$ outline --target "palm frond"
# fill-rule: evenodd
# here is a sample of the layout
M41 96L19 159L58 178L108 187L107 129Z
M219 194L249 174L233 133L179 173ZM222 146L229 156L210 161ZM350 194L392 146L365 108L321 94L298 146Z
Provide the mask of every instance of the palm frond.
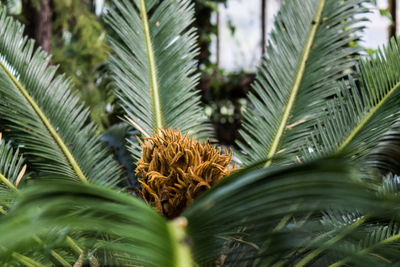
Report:
M205 123L205 118L199 103L200 96L194 89L200 77L195 72L197 63L194 58L198 52L195 29L191 27L194 17L193 5L187 0L181 0L163 1L156 5L156 1L139 0L132 3L126 0L115 2L116 10L111 10L107 20L112 29L110 34L111 46L114 52L111 56L110 63L110 68L114 75L113 80L117 95L127 115L144 135L151 136L153 129L156 133L161 129L178 128L182 131L198 138L203 139L210 135L210 126Z
M388 132L391 128L398 121L400 114L399 108L400 104L400 63L399 39L392 39L390 45L386 48L379 50L376 55L361 60L358 73L359 87L353 79L340 83L342 88L335 99L329 103L325 116L317 126L316 133L312 144L308 144L313 156L318 156L330 153L338 154L343 153L352 158L363 158L376 149L381 139L385 140L385 135L389 138L396 138L397 132L393 127L394 132Z
M185 221L168 222L158 213L141 201L125 194L112 190L88 184L53 182L30 187L21 192L20 198L8 215L0 218L1 228L0 246L7 247L7 251L0 251L0 258L5 259L9 256L10 251L30 251L34 243L33 236L39 235L49 248L58 249L63 249L61 241L65 240L65 236L70 233L81 239L81 243L85 244L84 249L90 254L95 255L100 265L125 266L137 265L144 266L192 266L191 257L186 244L184 231ZM113 259L106 258L106 252L111 253Z
M26 169L26 165L24 165L24 160L17 149L16 151L12 148L11 144L6 142L2 137L0 132L0 194L2 190L9 191L16 191L18 185L24 178L25 171Z
M177 221L168 222L146 204L125 194L101 187L88 184L64 183L53 180L51 184L41 182L22 191L19 198L7 216L0 217L0 246L6 246L8 251L0 251L0 258L7 259L10 252L38 251L31 237L37 235L52 249L62 251L65 247L62 242L68 233L79 239L88 253L95 255L101 265L192 266L192 256L198 265L215 264L221 266L238 266L255 263L279 264L283 261L298 264L314 250L323 249L321 256L339 254L350 259L352 263L373 266L383 262L375 257L362 257L358 254L365 246L351 250L342 248L349 245L358 246L368 236L360 231L342 231L345 227L335 229L320 222L320 213L325 210L357 210L371 212L372 217L356 217L359 225L398 218L398 198L381 198L375 185L362 180L356 171L342 161L321 160L296 166L262 169L246 169L225 179L194 202ZM278 221L289 213L297 220L290 220L288 226L278 231L274 230ZM393 261L400 260L398 253L385 252ZM261 247L267 239L272 241L265 251ZM337 240L327 246L326 241L333 237ZM329 263L334 263L338 258L331 258ZM374 243L385 242L381 240Z
M335 94L336 81L345 75L345 71L350 70L354 64L351 56L357 53L358 49L348 44L358 39L356 33L361 28L355 25L362 19L354 19L355 15L366 11L359 0L336 1L316 0L307 0L303 1L285 1L281 8L279 16L275 18L274 30L271 35L267 54L262 63L253 86L254 92L248 95L252 106L244 114L245 119L241 133L246 143L237 142L245 154L242 161L246 164L268 159L267 165L271 164L270 158L282 152L296 152L305 141L310 127L315 123L327 98Z
M69 179L108 184L114 184L119 178L119 171L111 156L107 156L105 147L98 141L99 137L93 124L85 125L89 113L79 101L79 97L71 93L71 83L62 76L55 76L56 67L50 65L50 57L40 49L34 51L34 42L23 36L23 25L6 16L4 8L0 12L0 73L0 113L7 127L11 129L18 144L22 146L26 156L30 156L31 166L43 174L58 175Z
M400 261L395 256L393 259L393 255L398 253L397 249L400 243L400 225L398 220L390 221L390 214L386 220L371 217L371 215L365 216L358 214L354 217L355 214L347 214L335 212L331 212L328 216L324 216L324 223L332 226L331 233L327 232L329 238L327 239L326 244L334 242L338 232L352 231L353 238L355 237L358 239L350 240L344 240L340 246L341 248L333 253L319 249L314 250L308 255L312 255L309 261L304 262L305 265L319 258L318 261L329 262L329 266L336 266L349 265L356 258L357 262L360 258L365 259L369 257L383 260L381 264L390 263L387 265L393 264L393 261ZM360 218L364 218L362 224L358 223ZM343 251L351 251L351 253L343 253ZM301 264L295 266L304 266Z
M372 261L377 261L376 265L393 265L393 260L400 261L392 255L397 255L396 247L398 247L400 238L398 215L394 213L388 213L385 219L381 217L374 217L374 210L365 210L362 212L359 210L350 210L346 208L342 210L328 210L321 219L321 223L329 227L331 230L315 238L311 243L315 243L315 241L321 241L321 236L327 238L324 245L319 248L315 248L308 253L300 262L296 264L296 267L306 266L311 262L324 262L323 265L336 266L348 265L351 262L362 260L366 261L368 256ZM376 195L383 200L388 199L398 201L399 183L398 177L390 175L384 179L372 180L374 184ZM331 252L326 250L328 247L344 238L350 232L355 235L356 239L350 240L346 240L339 245L337 251ZM370 178L364 177L370 180Z
M7 206L15 200L15 194L9 194L12 193L19 192L20 184L22 183L26 177L25 173L26 169L22 155L20 155L19 150L14 150L10 143L2 139L2 135L0 132L0 204ZM40 264L33 259L14 251L15 252L11 252L11 259L23 264L27 264L28 261L35 266ZM71 266L66 260L55 251L50 249L49 252L53 260L55 260L56 264L64 266ZM41 240L35 236L34 239L39 246L45 246ZM3 215L7 214L6 210L1 206Z
M326 243L330 235L314 240L323 233L329 233L333 228L320 222L320 216L326 209L361 211L368 210L376 214L374 206L386 205L386 201L378 198L377 191L367 183L359 179L347 164L343 162L319 160L310 164L304 164L294 167L260 169L252 171L244 171L224 180L214 188L207 192L190 206L183 215L189 219L188 232L192 239L194 246L193 251L195 259L202 264L213 262L224 257L226 266L232 266L245 265L256 260L270 266L284 259L289 263L301 262L303 257L307 257L310 250L324 248L326 253L332 253L340 249L343 242L357 242L361 237L356 238L352 241L352 232L347 230L343 233L337 229L332 233L336 241L329 247ZM295 219L288 221L287 226L277 230L278 221L289 215ZM384 210L394 204L388 203L385 209L379 208L382 213L377 214L377 218L385 218ZM364 221L361 216L356 219L361 225ZM271 242L265 244L266 239ZM393 211L392 216L397 213Z
M390 195L394 196L400 192L400 176L395 175L393 174L389 174L388 176L384 178L381 186L380 191L385 195Z
M354 250L357 257L361 257L365 258L370 257L374 257L384 259L386 259L386 265L390 266L394 264L393 260L392 255L398 253L398 247L400 243L400 225L392 223L388 225L378 225L374 227L376 229L370 229L362 240L360 240L359 244L355 246L346 246L346 249ZM352 257L348 256L340 260L329 265L331 267L336 267L340 266L347 265L352 262Z
M379 169L383 174L390 172L395 173L400 175L400 164L399 166L400 158L400 122L397 122L394 126L390 128L378 142L366 159L366 164L371 167Z

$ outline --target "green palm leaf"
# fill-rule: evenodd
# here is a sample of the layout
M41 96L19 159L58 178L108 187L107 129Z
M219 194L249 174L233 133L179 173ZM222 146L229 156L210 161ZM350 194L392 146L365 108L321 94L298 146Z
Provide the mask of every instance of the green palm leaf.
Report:
M347 242L356 243L364 236L353 236L353 231L348 231L343 234L340 228L325 227L320 221L320 217L323 211L333 207L336 211L349 210L368 210L376 215L374 205L386 205L385 199L379 199L376 189L358 179L346 163L334 161L318 161L289 168L272 168L241 172L228 178L214 188L207 192L190 206L183 215L189 219L188 234L192 237L194 245L193 254L199 263L215 262L219 258L224 258L227 266L248 265L258 259L266 265L270 266L274 263L278 264L283 259L292 263L299 261L313 248L317 249L324 248L325 252L334 253L341 250L342 244ZM290 215L296 218L288 222L288 226L278 230L276 227L283 217ZM332 234L335 238L335 242L329 247L325 244ZM332 233L317 241L313 238L328 232ZM376 217L385 218L384 212ZM265 247L265 240L269 240L269 246ZM346 251L341 251L346 257L355 255L346 255ZM359 224L363 222L358 216ZM387 203L387 208L393 204Z
M25 175L26 165L23 166L24 160L17 149L15 152L10 143L5 142L1 137L1 132L0 135L0 193L1 197L7 199L5 204L2 198L0 203L9 206L8 199L10 190L13 193L18 192L17 187L22 180L26 177ZM40 263L28 257L14 251L15 252L11 252L11 258L17 262L24 264L28 266L45 266ZM56 260L57 264L61 264L63 266L70 266L58 253L54 251L50 251L51 256ZM6 214L6 211L0 206L2 212L0 213ZM36 242L41 242L41 239L35 238Z
M30 187L21 193L21 198L7 216L0 218L1 228L0 246L7 246L8 251L0 251L0 258L4 259L9 256L9 251L28 251L34 243L33 236L38 235L50 247L61 247L58 243L69 231L84 240L85 248L90 253L95 253L100 265L111 266L129 266L133 265L148 266L169 266L186 267L192 265L190 253L185 245L183 228L177 222L168 222L158 213L141 201L119 192L97 186L67 183L53 182ZM107 258L103 251L108 251L112 258Z
M275 29L272 33L267 56L263 60L254 84L254 92L248 95L253 108L248 110L244 114L245 119L241 133L246 143L237 142L246 155L242 157L245 164L268 159L267 165L271 164L270 158L281 152L289 153L298 151L299 146L305 142L310 127L320 115L320 111L328 97L335 94L336 80L342 78L345 71L351 69L354 63L350 56L356 54L358 49L348 44L358 38L355 33L361 28L354 25L360 20L353 17L367 10L361 6L361 0L334 1L318 0L306 0L304 1L285 1L281 7L280 16L276 18Z
M197 63L194 58L198 52L195 29L191 27L194 17L193 5L187 0L181 0L163 1L156 5L157 1L138 0L133 4L126 0L115 2L117 10L111 10L107 20L113 31L110 33L111 45L114 52L110 60L110 68L114 75L114 85L116 89L116 93L123 105L125 111L136 127L145 135L151 135L153 130L158 133L158 129L177 128L198 138L203 139L210 134L210 126L205 123L205 118L199 103L200 96L194 90L199 77L195 72Z
M347 249L354 250L357 257L380 257L383 259L392 259L392 254L398 253L398 247L400 243L400 228L398 224L392 224L386 225L377 225L368 231L364 238L360 241L358 245L353 247L346 246ZM343 259L333 263L328 266L335 267L342 266L348 264L352 261L352 257L344 257ZM391 260L389 260L388 265L392 264Z
M328 153L343 153L350 157L357 158L366 156L376 148L380 141L386 134L388 138L395 138L397 133L396 128L392 128L392 132L388 132L400 117L400 112L399 108L400 104L400 60L399 41L393 38L389 47L379 50L376 55L363 59L360 63L358 78L360 83L359 87L351 78L350 81L341 83L342 88L335 99L330 102L324 119L322 119L323 123L318 124L315 137L310 145L315 156Z
M103 146L98 140L98 136L93 124L85 125L89 113L79 102L79 98L71 92L71 83L62 76L55 76L56 67L50 66L50 58L40 49L34 51L34 42L23 37L23 26L19 23L8 17L3 8L0 12L0 72L0 114L6 122L6 126L11 129L18 144L22 145L26 155L31 156L32 166L44 174L58 175L71 179L85 182L90 181L107 184L114 184L119 178L118 166L114 163L111 157L106 155L106 151Z
M400 167L398 163L400 162L400 121L391 128L384 135L373 149L366 159L367 165L380 170L384 174L389 171L393 173L400 174Z
M24 179L24 175L26 166L22 164L24 164L24 160L17 149L15 152L11 145L3 140L0 132L0 192L4 190L6 191L16 191L16 188L20 182Z
M314 249L323 249L325 255L342 255L343 260L347 258L353 263L365 266L383 265L385 261L375 257L361 257L360 250L382 241L365 244L358 249L342 249L350 245L355 246L369 238L369 234L361 231L342 231L345 227L334 227L321 223L320 213L328 209L335 211L349 210L370 212L372 220L356 217L360 224L389 220L398 215L398 198L391 198L374 185L362 180L357 171L341 161L320 160L296 166L262 169L246 169L224 180L193 203L177 221L168 222L148 206L135 198L113 190L87 184L63 183L53 180L51 184L43 182L22 191L19 199L7 216L0 217L0 246L7 245L8 251L0 251L0 257L6 260L10 252L30 251L34 242L31 238L37 234L51 248L63 249L58 242L67 234L73 234L83 240L87 251L95 254L100 264L108 265L175 266L192 266L192 258L201 266L218 262L227 266L250 265L259 259L264 260L272 259L268 265L279 264L283 260L292 263L298 263ZM296 220L290 221L288 226L278 231L274 230L278 221L290 213ZM260 254L260 246L268 239L274 244ZM398 253L387 251L383 255L389 256L392 261L400 260ZM327 239L337 236L333 244L326 246ZM335 263L336 258L328 258L330 263ZM390 237L398 235L391 231Z
M341 266L356 262L360 260L364 261L369 259L377 261L376 265L384 265L393 266L394 261L400 261L394 256L398 253L397 248L400 243L399 222L391 219L397 216L393 213L388 213L387 219L375 218L373 210L366 210L364 216L360 210L349 212L349 208L341 211L335 211L329 210L323 217L321 221L324 225L329 225L332 230L323 235L326 237L325 246L321 245L321 247L310 251L295 267L307 266L312 262L319 261L323 261L325 266ZM392 175L388 177L385 177L378 187L375 186L376 194L383 199L386 199L398 201L398 194L400 187L399 178ZM343 240L349 232L355 234L357 238L357 243L347 242L342 242L339 247L338 251L333 255L326 249L331 245ZM320 241L321 235L313 239ZM350 251L349 255L345 255Z
M60 248L59 240L69 233L74 233L84 239L89 252L96 248L96 256L100 264L110 265L175 266L191 266L191 253L199 264L214 262L221 253L226 256L225 264L236 264L257 259L257 246L268 238L274 241L274 247L261 257L281 255L298 247L305 247L308 235L325 229L313 222L302 227L276 233L271 230L281 217L289 213L299 217L310 212L316 212L327 207L344 208L376 208L385 205L381 210L385 212L395 210L394 205L380 202L367 186L360 183L351 168L337 162L320 161L296 167L262 170L246 170L223 181L220 185L208 192L183 214L188 219L187 234L185 234L186 219L182 218L169 223L153 210L142 202L122 193L89 184L61 183L54 180L51 184L40 183L21 192L19 200L7 216L0 217L0 246L7 246L8 251L0 251L1 258L6 260L11 251L30 251L34 243L33 236L38 235L51 248ZM247 253L245 258L236 259L231 257L240 252ZM102 250L111 254L113 259L103 257ZM290 207L292 202L302 202L297 208ZM288 244L285 240L290 236L293 243Z
M330 153L337 155L342 154L353 159L364 158L367 164L363 168L379 168L385 173L389 170L397 171L398 163L393 161L398 153L395 146L399 139L398 124L400 99L399 95L400 71L399 65L400 53L398 40L393 39L389 47L379 51L376 55L363 59L360 63L358 76L360 87L356 84L352 78L345 82L340 83L341 88L336 99L329 102L326 114L322 119L322 123L318 124L315 136L305 149L313 153L305 153L307 157L319 157ZM383 245L390 246L398 241L398 236L395 234L382 241ZM314 260L321 254L317 250L309 255L309 260ZM360 256L372 249L366 248L357 252ZM337 262L339 266L350 260L351 258ZM354 227L351 222L348 227Z

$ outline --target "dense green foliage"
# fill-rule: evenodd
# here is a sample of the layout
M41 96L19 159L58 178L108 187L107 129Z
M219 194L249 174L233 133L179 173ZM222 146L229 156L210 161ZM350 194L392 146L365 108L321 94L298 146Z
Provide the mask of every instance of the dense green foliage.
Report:
M93 266L340 266L392 266L400 264L399 178L400 62L400 41L396 39L374 55L358 57L359 49L348 44L358 39L357 17L367 11L361 0L290 0L285 2L276 21L268 51L258 72L243 124L241 147L241 170L222 180L199 197L175 220L169 221L118 183L124 175L99 138L98 130L88 120L89 113L72 90L70 81L57 73L56 68L48 63L50 58L23 35L23 26L8 16L3 8L0 13L0 127L8 131L0 144L0 264L8 266L69 266L87 264ZM209 126L202 113L199 94L194 90L199 78L196 72L196 30L191 26L194 16L191 0L135 0L119 0L108 14L110 48L113 52L108 63L113 89L126 114L127 121L141 133L139 139L171 127L201 139L212 136ZM130 151L132 162L142 153L137 143L131 142Z

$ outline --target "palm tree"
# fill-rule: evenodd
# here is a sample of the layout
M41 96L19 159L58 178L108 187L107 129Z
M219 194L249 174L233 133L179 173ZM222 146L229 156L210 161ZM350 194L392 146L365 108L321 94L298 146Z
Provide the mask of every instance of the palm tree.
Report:
M198 94L194 89L198 81L195 58L197 51L195 30L190 26L193 21L193 6L189 0L158 1L154 0L120 0L108 14L110 44L113 51L109 64L116 94L126 114L126 120L141 132L138 143L130 142L131 157L137 164L136 173L141 184L137 198L118 185L124 174L100 141L95 127L87 122L88 112L71 91L71 83L64 76L55 76L55 66L49 66L49 56L41 50L34 50L34 42L23 37L23 26L6 15L4 8L0 12L0 115L4 135L0 144L0 262L7 266L110 266L339 266L346 265L379 266L399 264L399 196L398 158L400 86L400 41L396 39L372 56L359 58L360 47L351 45L358 40L360 14L368 11L361 0L290 0L283 4L256 80L241 132L245 142L239 142L240 171L231 166L232 153L214 148L206 140L213 134L203 115Z

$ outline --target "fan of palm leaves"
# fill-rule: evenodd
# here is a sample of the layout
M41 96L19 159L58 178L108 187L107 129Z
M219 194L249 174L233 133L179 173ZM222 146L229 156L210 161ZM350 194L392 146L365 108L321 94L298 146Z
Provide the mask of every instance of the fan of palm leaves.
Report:
M69 179L85 182L90 181L103 184L114 185L120 178L118 166L99 141L98 135L93 124L85 125L89 113L79 101L79 97L71 92L71 85L68 79L62 76L55 76L56 67L49 66L50 58L45 52L40 49L34 51L34 41L30 40L23 36L23 26L10 17L6 16L5 9L0 9L0 115L5 124L3 127L11 130L13 138L31 158L32 166L37 171L45 175L55 175Z
M14 150L10 142L4 142L0 133L0 212L1 215L6 215L10 206L13 203L16 193L19 193L20 184L23 184L26 177L25 173L26 169L26 165L23 165L24 161L18 150ZM10 264L15 265L24 264L30 266L31 264L36 265L36 261L32 259L14 251L10 251L3 247L3 250L9 254L4 264ZM49 254L52 262L58 265L67 266L71 265L59 254L55 251L48 248L46 244L36 236L34 236L35 245L45 248ZM67 236L70 244L75 248L79 248L73 240ZM81 254L82 250L78 253Z
M399 141L399 129L397 125L400 115L399 111L400 101L400 44L398 39L393 39L388 47L381 49L374 55L361 61L359 65L359 70L357 75L359 87L352 78L339 84L341 88L336 98L327 103L327 110L317 127L313 142L307 149L311 149L313 156L329 153L342 153L354 159L367 156L372 153L368 160L375 161L375 167L385 167L378 162L386 162L386 169L393 170L388 164L390 161L384 159L385 153L379 154L387 145L387 139L391 140L391 148L396 149L395 143ZM397 153L393 154L387 157L395 157ZM392 166L396 167L397 161Z
M153 131L157 132L161 129L176 128L199 139L210 137L210 127L205 121L205 117L200 105L200 96L194 89L200 76L195 73L197 63L194 59L198 52L196 41L197 36L195 30L191 25L194 19L194 12L193 5L189 0L173 1L163 1L159 4L155 5L157 1L133 1L123 0L115 2L116 10L111 10L107 20L112 29L110 41L113 52L110 61L110 66L117 95L131 123L146 136L151 136Z
M74 234L90 253L94 253L99 264L109 265L116 264L124 265L167 266L192 266L195 262L202 265L217 263L228 266L246 264L257 259L269 260L270 265L285 260L300 263L314 249L324 250L324 255L338 255L350 262L361 263L355 250L345 250L346 246L357 245L360 238L365 236L358 232L347 231L343 228L333 228L321 222L321 212L326 209L345 210L374 211L368 218L358 217L356 226L368 222L370 227L376 220L388 220L397 214L398 198L390 199L382 197L377 187L362 179L358 172L343 162L328 160L322 160L292 167L246 170L230 177L205 194L184 212L183 216L173 221L168 222L152 209L140 201L123 193L97 186L72 183L52 182L29 187L24 191L8 215L0 218L0 246L8 248L0 253L1 258L7 258L12 251L37 259L34 253L28 254L35 241L33 237L38 236L47 244L47 248L62 251L66 247L62 245L66 234ZM293 221L289 227L278 231L274 229L278 221L288 213L292 213L298 221ZM365 257L362 263L366 266L386 262L378 257ZM375 248L372 241L368 247L371 253L393 245L385 238L386 242ZM274 244L260 254L260 247L267 238ZM390 260L399 260L397 253L385 250L385 256L390 256ZM325 244L330 237L336 234L342 238L329 245ZM387 230L391 234L381 234L382 237L393 237L396 232L395 228ZM113 254L113 259L108 258L107 254ZM390 225L394 225L398 221L392 220Z
M245 165L262 160L266 160L266 165L270 165L272 156L286 154L293 155L306 142L309 131L319 117L324 106L327 98L335 94L336 81L344 76L354 65L354 60L350 57L359 51L358 47L350 46L349 43L358 39L356 32L360 30L358 23L361 19L356 19L355 15L366 12L361 0L334 1L326 0L307 0L303 1L285 1L275 22L275 30L271 33L268 51L257 74L256 81L253 86L254 92L248 95L252 106L244 114L243 130L240 132L246 142L237 142L244 153L242 160Z

